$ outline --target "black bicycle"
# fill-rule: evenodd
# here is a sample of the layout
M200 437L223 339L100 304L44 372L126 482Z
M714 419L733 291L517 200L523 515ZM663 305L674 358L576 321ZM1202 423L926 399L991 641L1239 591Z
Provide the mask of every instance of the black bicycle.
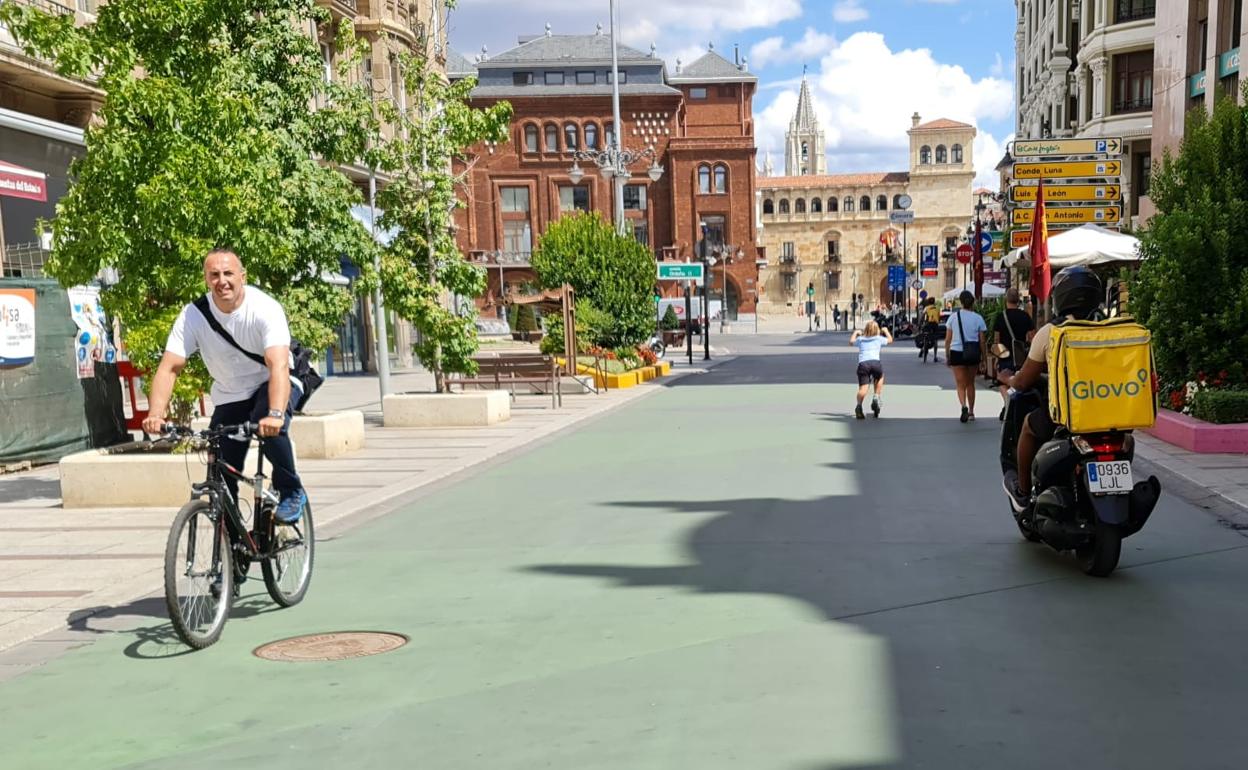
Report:
M257 455L256 475L249 477L219 458L222 441L248 441L259 436L257 424L248 423L196 432L176 426L165 426L164 438L190 441L191 447L207 453L207 479L202 483L192 485L192 499L177 512L168 538L165 555L165 597L170 619L179 637L194 649L203 649L219 640L239 589L253 561L261 562L265 586L272 599L284 608L297 604L306 596L312 573L315 540L311 505L306 505L298 522L288 525L274 519L279 496L265 485L263 439ZM249 486L254 492L254 501L249 512L241 493L236 500L227 483L228 478Z

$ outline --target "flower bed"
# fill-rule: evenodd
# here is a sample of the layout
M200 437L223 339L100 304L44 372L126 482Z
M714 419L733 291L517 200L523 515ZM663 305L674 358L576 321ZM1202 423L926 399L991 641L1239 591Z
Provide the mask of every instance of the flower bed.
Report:
M1169 410L1163 410L1159 413L1155 426L1146 432L1164 441L1192 452L1201 453L1248 453L1248 423L1243 423L1220 425L1203 421L1187 415Z

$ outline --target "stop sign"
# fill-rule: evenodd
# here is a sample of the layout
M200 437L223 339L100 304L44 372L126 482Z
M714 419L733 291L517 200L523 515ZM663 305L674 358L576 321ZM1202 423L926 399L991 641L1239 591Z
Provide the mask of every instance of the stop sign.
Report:
M970 244L961 244L956 251L956 257L959 263L964 264L970 264L974 256L974 247Z

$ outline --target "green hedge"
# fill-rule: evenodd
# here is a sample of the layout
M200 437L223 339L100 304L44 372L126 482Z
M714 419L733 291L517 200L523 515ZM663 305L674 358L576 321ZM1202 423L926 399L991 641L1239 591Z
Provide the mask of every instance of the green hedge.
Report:
M1241 423L1248 422L1248 390L1202 390L1194 396L1192 406L1192 415L1198 419L1217 424Z

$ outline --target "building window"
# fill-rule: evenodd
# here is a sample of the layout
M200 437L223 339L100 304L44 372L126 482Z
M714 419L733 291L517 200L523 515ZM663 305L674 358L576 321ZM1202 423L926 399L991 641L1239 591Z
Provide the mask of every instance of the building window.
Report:
M770 199L766 199L763 203L763 215L770 215L774 214L774 202Z
M825 290L831 292L837 292L840 288L840 275L839 271L830 271L825 273Z
M619 73L619 84L625 84L628 82L627 75L627 71L621 70ZM613 78L612 73L608 70L606 73L606 81L608 84L612 84Z
M871 210L871 200L870 196L864 195L860 197L859 205L861 211L866 212Z
M530 72L513 72L513 86L528 86L533 84L534 80L534 73Z
M944 276L944 289L947 290L953 289L957 287L957 276L958 270L955 268L946 268Z
M649 247L649 232L648 223L644 220L637 220L632 223L632 228L633 236L636 241L644 246Z
M584 126L585 142L586 148L592 150L598 149L598 129L596 124L589 123Z
M946 235L944 242L944 250L946 254L952 254L956 251L957 245L957 235Z
M959 144L954 144L951 149L951 162L955 164L959 164L963 163L963 147Z
M328 84L332 82L334 73L333 54L333 49L331 45L327 44L321 44L322 74L322 79L324 83Z
M783 273L782 275L783 291L787 294L793 294L796 292L797 282L797 275L794 273Z
M714 189L716 194L727 194L727 178L728 174L727 167L722 165L717 165L714 169Z
M535 153L539 151L539 133L537 125L527 124L524 129L525 152Z
M623 195L623 203L625 211L645 211L647 207L647 188L643 185L625 185Z
M817 198L812 198L810 204L812 214L813 213L821 213L822 207L822 203L821 199Z
M578 71L575 76L577 85L592 85L596 84L596 73L593 71Z
M830 213L838 213L838 200L834 197L830 197L827 201L827 211Z
M605 147L609 148L614 145L614 126L612 122L607 122L604 127Z
M844 205L844 211L847 213L852 213L854 210L854 199L850 196L846 196L843 201Z
M564 133L565 149L569 151L576 151L579 147L579 133L578 126L573 123L566 123L564 127Z
M532 249L532 240L531 227L528 220L503 220L503 251L510 253L529 253Z
M530 189L526 187L502 187L500 193L503 213L530 213Z
M710 194L711 190L711 169L707 166L700 166L698 169L698 190L699 194Z
M544 79L545 85L564 85L565 81L565 74L561 71L549 71L544 74Z
M1153 51L1143 51L1113 56L1113 64L1115 84L1113 113L1118 114L1151 110L1152 105L1153 85Z
M894 194L892 202L892 207L895 211L901 209L900 202L901 194Z
M726 241L726 218L722 215L705 215L701 217L700 225L703 237L709 248L718 248L723 246Z
M1115 23L1121 23L1155 17L1155 0L1116 0L1115 7Z
M590 207L590 198L588 186L576 186L564 185L559 187L560 203L560 209L563 214L575 211L588 211Z
M876 199L876 211L886 211L888 208L888 200L886 195L878 195Z
M796 259L795 242L783 242L781 254L782 259L787 262L791 262Z
M808 157L808 142L802 142L801 147L801 160L806 161Z
M797 198L794 203L794 212L798 214L806 214L806 202L804 198Z
M558 152L558 130L555 125L547 124L544 129L545 137L545 148L547 152Z
M1136 168L1134 176L1136 190L1139 197L1148 196L1150 193L1150 184L1152 167L1151 156L1151 152L1144 152L1136 155Z
M779 214L790 214L790 204L788 199L781 199L779 203Z
M948 162L947 149L944 145L937 145L935 153L935 162L938 164L943 164Z
M923 165L931 164L931 150L930 146L923 145L920 150L920 157L919 162Z
M829 261L839 261L839 240L829 240L826 242L827 248L826 256Z
M690 89L690 98L696 100L705 100L707 97L707 88L703 87L695 87Z

